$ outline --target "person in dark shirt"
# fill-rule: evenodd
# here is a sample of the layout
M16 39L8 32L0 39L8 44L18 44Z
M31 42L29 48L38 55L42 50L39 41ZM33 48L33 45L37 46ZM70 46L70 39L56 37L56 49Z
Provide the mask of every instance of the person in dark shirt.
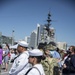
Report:
M75 75L75 46L70 46L69 51L69 55L65 61L63 66L62 75Z
M2 62L3 50L1 44L0 47L0 74L1 72L1 66Z

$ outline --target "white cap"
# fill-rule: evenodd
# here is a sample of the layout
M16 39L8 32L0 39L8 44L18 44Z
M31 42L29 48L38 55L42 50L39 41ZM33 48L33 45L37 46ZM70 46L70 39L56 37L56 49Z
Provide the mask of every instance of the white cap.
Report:
M34 49L30 51L29 52L29 56L42 56L43 54L43 52L38 49Z
M25 47L28 47L28 43L24 41L20 41L19 40L18 45Z

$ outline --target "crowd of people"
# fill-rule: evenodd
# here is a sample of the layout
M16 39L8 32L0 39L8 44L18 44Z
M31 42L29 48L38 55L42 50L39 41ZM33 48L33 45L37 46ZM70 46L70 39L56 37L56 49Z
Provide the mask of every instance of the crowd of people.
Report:
M5 71L9 70L8 69L9 62L12 63L12 66L9 72L9 75L36 75L34 74L39 75L61 75L59 74L66 75L75 75L75 46L70 46L68 50L60 50L59 48L55 47L51 48L51 45L49 44L43 47L42 46L38 46L38 48L37 49L31 48L33 49L28 49L28 44L24 41L19 41L16 49L9 49L9 48L8 44L6 44L4 49L3 50L1 44L0 47L0 73L1 71L1 65L3 65L4 63L5 67Z

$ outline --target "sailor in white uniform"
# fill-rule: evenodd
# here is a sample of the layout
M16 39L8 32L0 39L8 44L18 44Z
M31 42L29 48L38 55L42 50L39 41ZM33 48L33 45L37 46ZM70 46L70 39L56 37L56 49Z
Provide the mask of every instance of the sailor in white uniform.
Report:
M27 50L28 44L24 41L20 41L18 44L17 50L19 53L19 54L16 59L15 59L13 64L9 72L9 75L23 75L18 73L22 73L21 72L25 67L26 69L24 72L28 70L29 68L28 60L29 56L29 54Z
M43 52L38 49L34 49L30 51L29 52L29 63L31 63L33 65L32 68L27 71L25 75L45 75L43 67L41 63L40 63L42 58Z

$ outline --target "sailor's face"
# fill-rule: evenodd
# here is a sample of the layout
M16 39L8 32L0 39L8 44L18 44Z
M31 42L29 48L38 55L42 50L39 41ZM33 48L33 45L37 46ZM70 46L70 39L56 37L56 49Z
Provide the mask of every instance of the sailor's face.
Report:
M33 64L34 60L34 57L30 56L29 57L29 63Z
M51 51L47 50L45 52L47 55L51 53L49 52Z
M20 54L22 50L22 46L18 45L17 50Z

